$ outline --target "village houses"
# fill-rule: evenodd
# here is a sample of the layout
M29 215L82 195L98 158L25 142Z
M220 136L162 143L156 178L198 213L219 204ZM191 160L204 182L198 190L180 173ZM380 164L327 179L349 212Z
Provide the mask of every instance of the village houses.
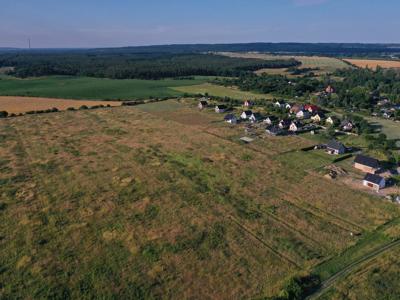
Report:
M245 120L249 119L252 115L253 114L251 110L245 110L247 111L243 111L241 115L240 114L241 119Z

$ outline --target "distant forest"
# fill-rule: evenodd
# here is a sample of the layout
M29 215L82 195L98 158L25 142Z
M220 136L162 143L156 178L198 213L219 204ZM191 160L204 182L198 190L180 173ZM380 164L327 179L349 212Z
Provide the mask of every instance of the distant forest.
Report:
M0 55L0 66L12 66L16 68L10 74L21 78L54 75L67 75L119 79L158 79L170 77L184 77L197 75L210 76L237 76L244 72L254 71L263 68L286 68L300 65L300 62L293 59L261 60L252 59L234 58L210 54L200 54L196 53L188 54L154 53L120 53L112 51L93 51L83 52L79 51L65 52L35 52L10 52Z
M251 59L225 57L209 53L224 51L241 52L252 51L287 54L294 54L356 57L381 57L385 56L400 57L400 44L340 44L322 43L318 44L296 43L251 43L249 44L204 44L148 46L117 48L91 49L35 49L31 50L11 49L0 49L0 67L15 67L13 75L21 78L35 76L62 75L83 76L119 79L128 79L132 78L145 79L159 79L169 77L184 77L197 75L218 76L236 76L262 68L287 68L299 66L299 62L293 59L284 60L280 59L270 61Z

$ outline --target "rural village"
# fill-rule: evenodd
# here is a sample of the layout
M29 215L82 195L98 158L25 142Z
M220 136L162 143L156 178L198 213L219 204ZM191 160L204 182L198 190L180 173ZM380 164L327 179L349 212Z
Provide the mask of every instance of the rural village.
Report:
M245 135L239 139L244 143L250 143L259 138L265 138L265 135L278 136L297 135L301 134L320 135L327 131L333 130L332 139L326 143L306 148L300 151L323 151L328 155L338 156L335 161L353 160L351 164L354 169L365 174L361 179L354 172L350 173L335 164L326 166L326 177L332 179L338 179L345 176L347 182L354 187L361 190L368 190L390 201L400 204L400 188L396 186L391 176L400 174L400 165L396 165L385 168L388 164L377 159L363 154L361 149L349 147L334 138L340 135L357 136L355 122L346 118L340 118L338 114L332 113L314 104L308 104L288 102L281 100L271 102L270 106L281 114L266 113L264 109L251 100L245 100L241 107L230 107L203 96L198 103L198 109L214 111L219 114L225 114L223 119L226 123L236 126L240 126L244 131ZM378 108L381 114L371 113L375 117L379 116L389 119L394 118L395 112L400 110L400 105L393 105L386 97L378 101ZM336 92L330 84L323 92L316 94L323 97ZM283 112L288 114L285 118L280 118Z

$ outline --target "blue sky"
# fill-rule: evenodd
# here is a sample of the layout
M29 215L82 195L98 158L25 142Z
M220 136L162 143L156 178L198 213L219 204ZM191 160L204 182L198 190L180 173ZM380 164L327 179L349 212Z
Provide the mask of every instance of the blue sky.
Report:
M242 42L385 42L400 43L400 19L398 15L400 8L400 0L212 0L0 0L0 47L26 47L28 37L32 38L32 47L99 47L181 43L219 43Z

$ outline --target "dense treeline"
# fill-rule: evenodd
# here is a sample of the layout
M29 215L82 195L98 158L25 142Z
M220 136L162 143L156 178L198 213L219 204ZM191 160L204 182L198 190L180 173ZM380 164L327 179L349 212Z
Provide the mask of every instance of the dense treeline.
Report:
M237 43L233 44L195 44L161 45L118 48L98 49L93 49L89 50L77 49L72 50L66 49L48 50L50 49L36 50L41 52L45 51L49 53L59 52L68 53L74 52L77 53L86 53L97 54L101 53L118 54L147 53L198 53L222 51L237 52L246 52L251 51L277 53L288 53L295 54L318 55L341 56L373 57L400 55L400 44L373 44L351 43ZM11 49L0 49L0 51L16 51Z
M67 75L119 79L159 79L169 77L181 77L194 75L215 76L237 76L244 72L257 70L263 68L277 68L298 66L299 62L293 59L282 60L282 59L268 61L252 59L234 58L209 54L176 54L150 53L134 54L110 53L106 51L105 53L85 53L77 52L43 53L39 52L13 53L4 54L0 56L0 66L11 66L16 67L11 74L21 78L52 75Z
M302 96L319 90L323 88L323 83L316 79L305 77L288 79L288 77L280 75L271 75L263 74L261 77L254 74L246 74L239 77L240 78L216 80L215 83L227 86L238 86L242 90L270 94L275 94L279 96L290 97Z

